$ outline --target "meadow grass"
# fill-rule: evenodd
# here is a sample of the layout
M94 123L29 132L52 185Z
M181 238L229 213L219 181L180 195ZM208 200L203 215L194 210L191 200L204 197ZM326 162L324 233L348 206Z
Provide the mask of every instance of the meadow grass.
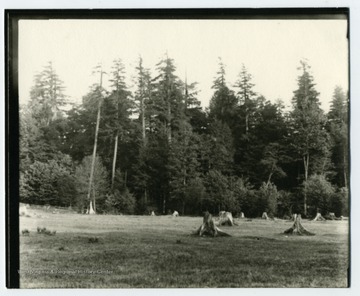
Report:
M33 210L28 217L24 216L20 217L20 231L27 228L30 233L20 237L20 288L157 288L248 287L347 287L348 283L349 252L348 221L335 221L315 222L302 220L304 226L316 236L287 236L282 233L293 224L283 220L269 221L257 219L249 220L236 219L238 225L233 227L220 227L232 237L200 237L191 235L202 223L202 217L140 216L84 215L69 213L54 214ZM45 227L51 231L56 231L56 235L46 235L37 233L37 227Z

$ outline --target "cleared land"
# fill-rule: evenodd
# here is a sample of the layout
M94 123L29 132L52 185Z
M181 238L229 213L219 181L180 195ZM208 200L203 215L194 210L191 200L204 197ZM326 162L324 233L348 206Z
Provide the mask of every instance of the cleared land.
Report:
M216 238L191 236L191 232L196 230L202 223L202 217L141 216L81 215L64 211L54 214L50 211L30 208L27 216L20 217L20 233L26 229L30 232L20 236L20 284L22 288L137 288L184 287L348 287L347 275L349 263L348 221L333 221L315 222L303 220L303 226L317 235L313 236L285 236L282 232L291 226L292 222L281 220L274 221L237 219L238 226L220 228L233 236ZM54 236L37 233L38 227L57 232Z

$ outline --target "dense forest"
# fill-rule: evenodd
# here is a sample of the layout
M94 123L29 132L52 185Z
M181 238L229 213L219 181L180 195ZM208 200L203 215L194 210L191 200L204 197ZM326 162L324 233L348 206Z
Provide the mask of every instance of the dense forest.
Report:
M101 66L96 67L94 72L98 80L83 97L81 104L70 104L63 82L50 62L35 77L27 105L20 106L20 202L32 204L71 207L81 213L91 210L99 214L148 214L153 211L158 214L167 214L175 210L184 215L198 215L206 210L217 214L220 210L231 211L235 216L242 211L248 217L258 217L265 211L272 217L284 217L296 212L311 218L319 211L323 214L348 215L349 159L348 115L349 102L348 93L335 85L329 113L323 112L310 66L306 61L300 61L296 88L293 93L291 110L286 110L281 101L273 103L257 92L250 73L244 65L239 70L238 81L226 81L226 67L219 58L218 72L214 73L213 92L209 107L204 110L197 98L197 84L177 77L175 61L166 55L153 69L146 69L140 57L136 69L136 86L131 89L125 82L127 76L123 62L118 58L106 76ZM104 89L105 78L110 86Z

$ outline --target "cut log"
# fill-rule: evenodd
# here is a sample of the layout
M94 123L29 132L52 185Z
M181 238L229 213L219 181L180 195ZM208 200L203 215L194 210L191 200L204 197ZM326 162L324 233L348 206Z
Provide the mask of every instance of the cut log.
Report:
M263 212L262 217L262 219L264 219L268 220L269 218L266 212Z
M236 225L235 223L231 212L221 211L219 213L219 220L215 222L215 224L220 226L222 225L226 225L231 226Z
M215 237L216 236L232 236L226 233L221 230L216 226L211 214L209 212L205 212L203 220L203 224L192 234L201 236L206 235Z
M323 221L326 219L321 215L322 214L318 212L313 220L314 221Z
M175 210L172 215L174 217L178 217L179 215L179 213Z
M310 236L311 235L315 235L315 234L310 232L303 227L301 223L301 216L300 214L298 215L295 214L295 221L292 227L284 231L285 234L298 235L306 235Z

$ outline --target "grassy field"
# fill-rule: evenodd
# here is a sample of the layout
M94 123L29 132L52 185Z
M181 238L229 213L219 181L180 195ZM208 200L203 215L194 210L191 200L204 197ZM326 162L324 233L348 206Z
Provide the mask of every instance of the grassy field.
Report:
M20 231L27 229L30 233L20 236L20 288L146 288L225 287L348 287L347 274L349 263L348 221L335 221L315 222L303 220L303 226L317 235L313 236L286 236L281 233L291 226L291 222L282 220L268 221L258 219L248 220L236 220L238 226L220 228L233 236L216 238L191 236L191 232L202 224L202 217L141 216L83 215L66 212L54 214L50 211L29 208L27 216L20 217ZM57 232L55 235L37 234L38 227Z

